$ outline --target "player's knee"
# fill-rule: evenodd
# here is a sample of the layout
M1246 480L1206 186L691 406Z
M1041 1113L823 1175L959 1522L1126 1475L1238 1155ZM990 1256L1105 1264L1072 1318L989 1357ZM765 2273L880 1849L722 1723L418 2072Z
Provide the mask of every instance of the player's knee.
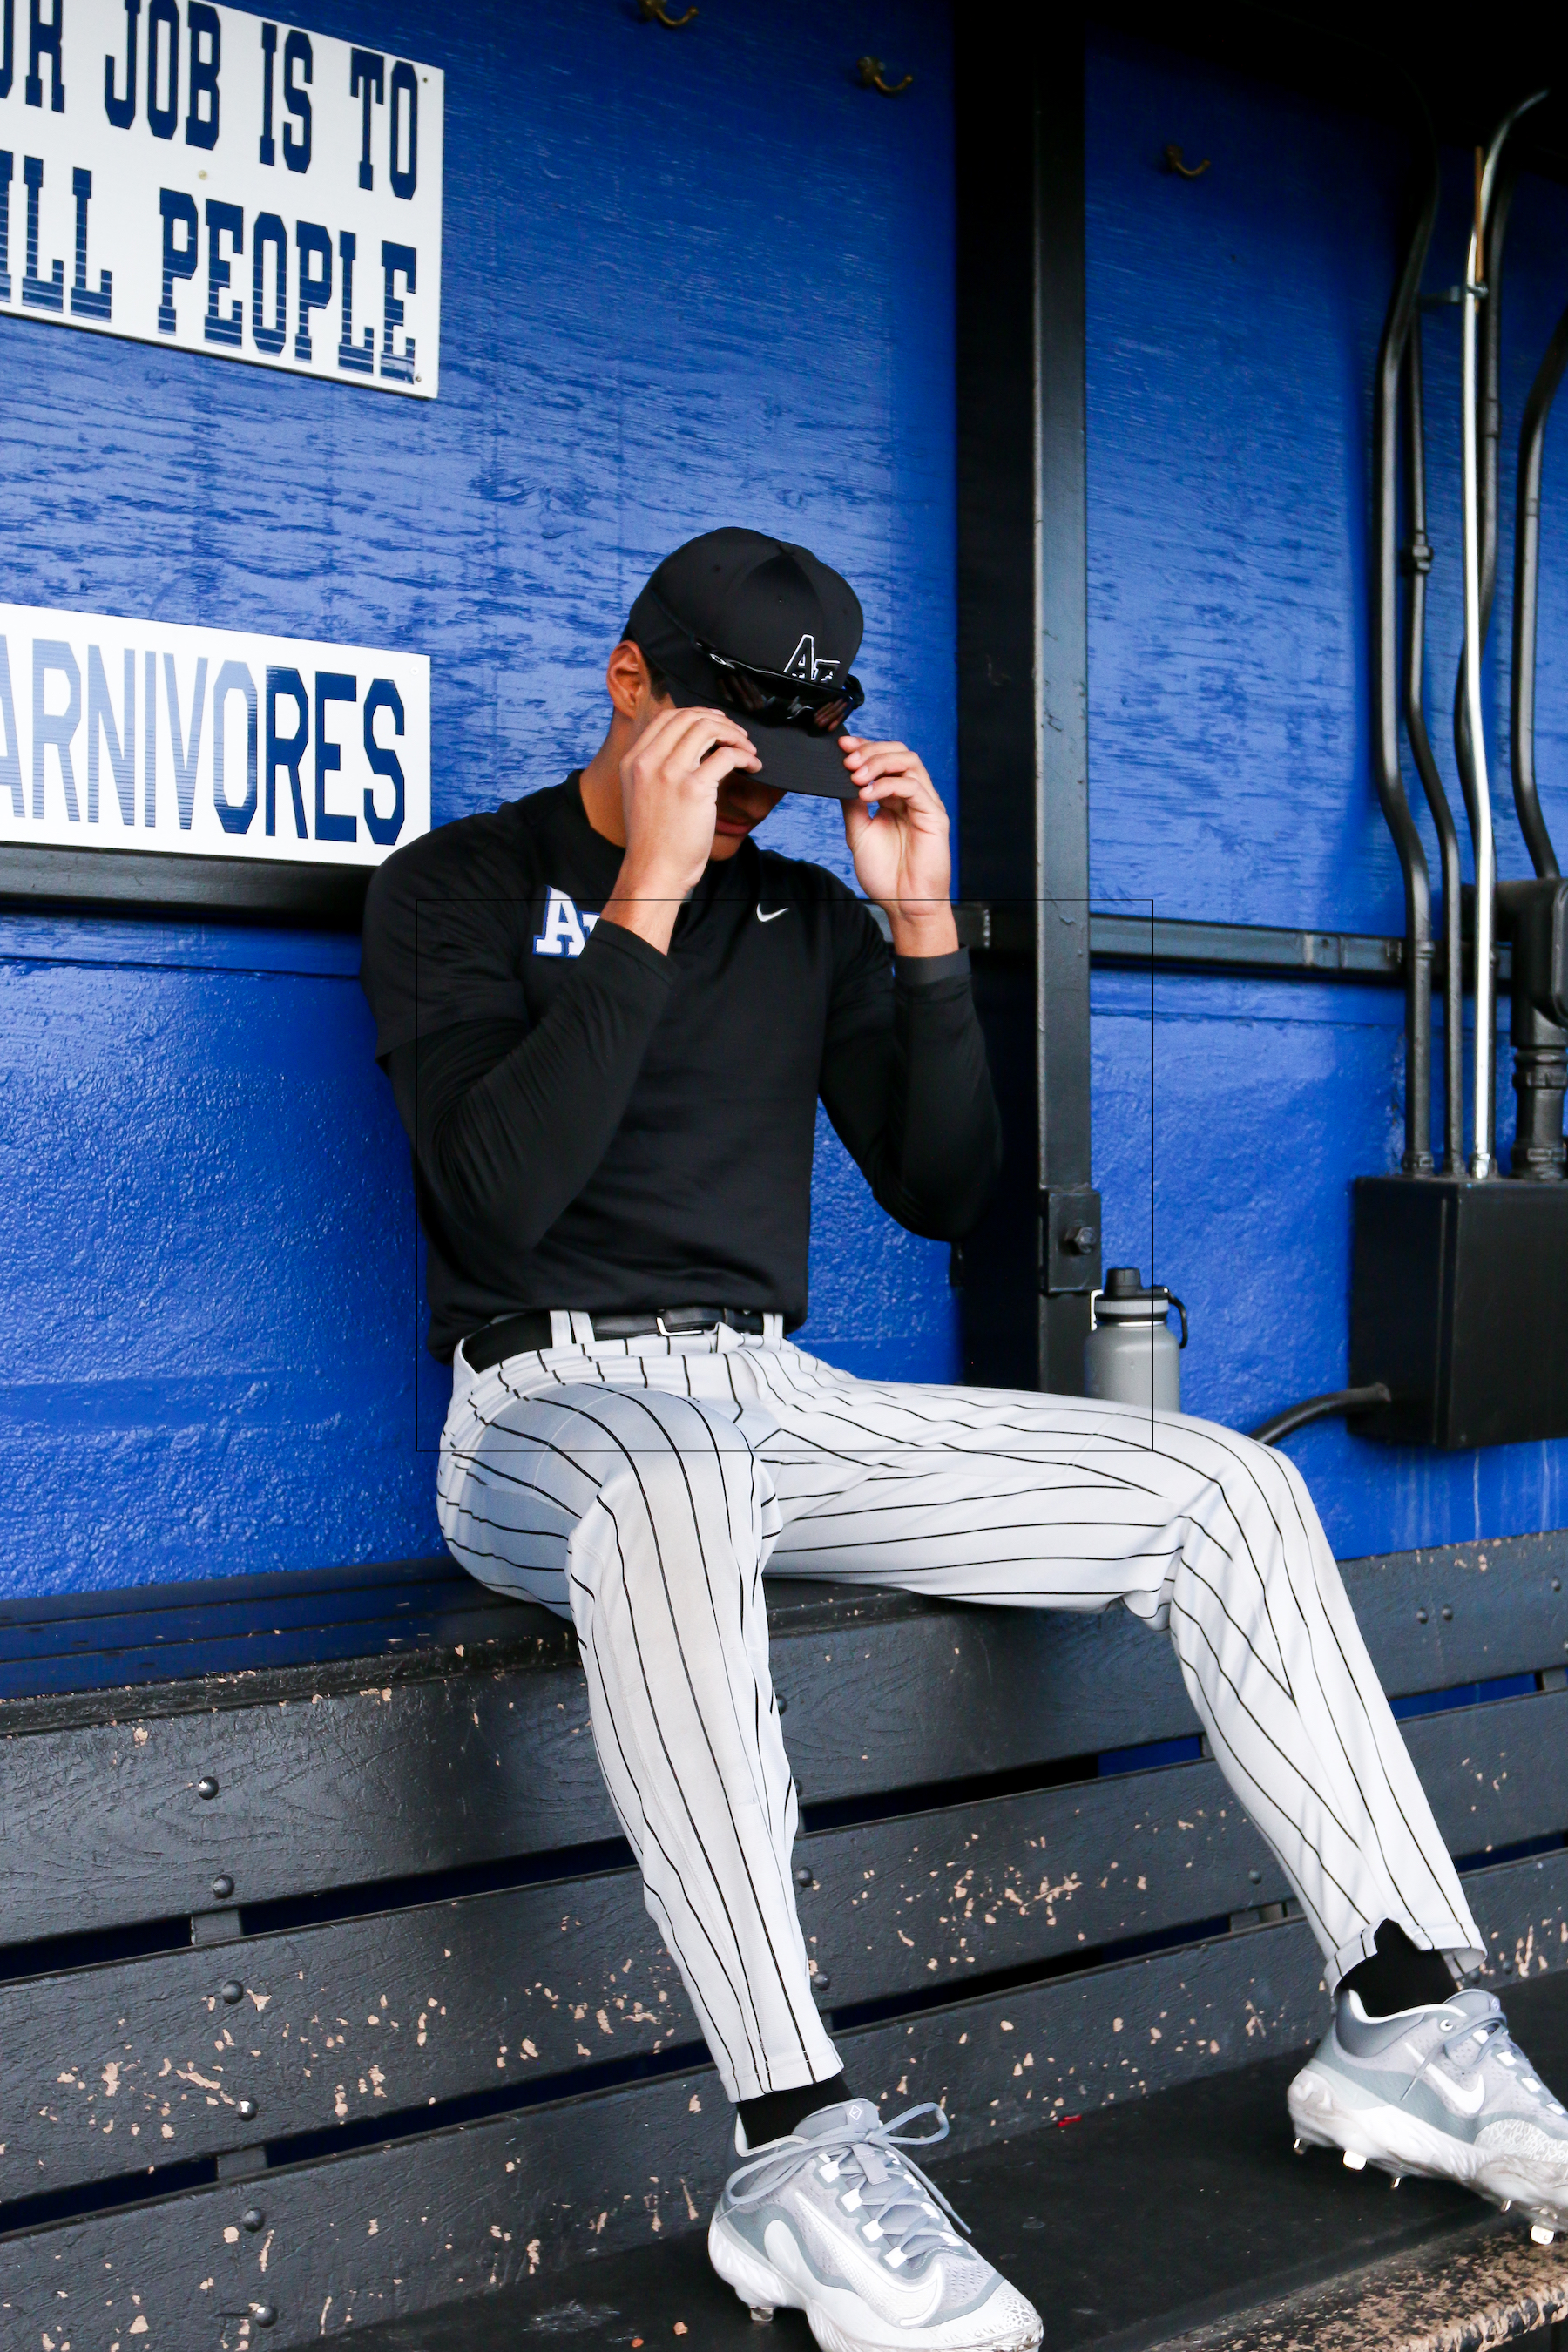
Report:
M702 1575L720 1559L733 1563L737 1540L752 1516L748 1507L752 1456L744 1436L731 1423L703 1412L690 1401L679 1397L622 1398L606 1420L605 1444L597 1456L597 1496L619 1535L626 1575L651 1575L670 1588Z
M1301 1506L1310 1508L1309 1488L1296 1463L1284 1452L1247 1436L1238 1438L1239 1470L1256 1504L1278 1519L1283 1506L1289 1517L1294 1517Z
M1267 1577L1306 1541L1315 1517L1308 1488L1296 1465L1285 1454L1249 1438L1237 1436L1230 1459L1212 1480L1212 1491L1219 1499L1218 1507L1230 1531L1223 1544L1232 1573ZM1207 1523L1217 1531L1218 1522L1210 1516Z

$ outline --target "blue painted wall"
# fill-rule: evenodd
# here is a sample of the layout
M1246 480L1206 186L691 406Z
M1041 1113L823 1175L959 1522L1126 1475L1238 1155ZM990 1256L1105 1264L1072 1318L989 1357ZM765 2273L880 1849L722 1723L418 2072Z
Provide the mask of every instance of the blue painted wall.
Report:
M856 580L868 613L868 719L921 744L944 783L954 771L952 181L947 23L938 0L867 0L849 29L826 0L790 9L731 0L677 36L641 22L627 0L438 7L321 0L311 26L443 66L447 76L442 393L433 406L16 320L0 320L7 429L0 446L9 600L410 647L431 655L437 821L552 782L600 738L603 660L638 583L670 544L730 520L807 541ZM430 1493L445 1377L423 1354L416 1236L403 1137L371 1051L353 942L205 927L0 918L0 1262L8 1270L0 1366L0 1591L20 1593L409 1556L439 1548ZM890 1229L835 1144L822 1153L812 1338L847 1360L942 1377L954 1360L945 1255ZM784 845L845 866L835 812L791 803L772 827ZM854 59L869 47L917 78L897 106L858 89Z
M1371 782L1365 613L1370 384L1385 301L1398 257L1404 157L1386 130L1147 48L1104 41L1092 49L1088 79L1090 796L1094 897L1181 917L1381 931L1403 928L1399 872ZM1401 1002L1374 989L1101 974L1094 982L1095 1146L1110 1255L1156 1267L1193 1310L1183 1401L1238 1426L1346 1379L1350 1180L1397 1166L1403 1135ZM1373 1446L1330 1424L1292 1441L1341 1556L1563 1524L1568 1498L1568 1449L1535 1444L1451 1456ZM1426 341L1432 540L1427 709L1458 807L1448 719L1459 645L1458 331L1450 310L1428 316ZM1526 180L1512 215L1504 312L1505 450L1568 287L1568 190ZM1548 438L1538 720L1542 800L1560 843L1568 832L1568 562L1562 419ZM1489 729L1503 874L1529 872L1507 785L1507 667L1491 659ZM1460 277L1469 164L1453 156L1426 286ZM1509 479L1492 650L1509 642L1512 546ZM1211 169L1189 183L1159 169L1170 141ZM1498 1118L1505 1144L1514 1122L1505 1043Z
M441 63L448 77L442 396L432 407L1 319L8 428L0 450L12 599L411 646L432 655L437 819L550 782L598 739L602 655L647 568L674 541L722 517L805 538L852 574L868 609L868 718L921 745L945 789L954 775L951 187L946 16L936 0L866 0L849 34L826 0L788 12L742 0L669 37L616 7L323 4L320 28ZM371 1055L352 941L211 927L0 918L0 1231L10 1308L0 1340L0 1591L26 1592L393 1557L437 1549L430 1488L444 1380L421 1349L418 1255L401 1132ZM1090 777L1095 899L1242 921L1396 929L1399 883L1367 767L1365 530L1370 373L1396 247L1401 159L1378 128L1142 47L1098 40L1088 76ZM1403 1077L1398 1000L1378 991L1099 975L1094 985L1096 1152L1110 1255L1152 1267L1193 1308L1187 1402L1237 1424L1344 1377L1350 1178L1396 1163ZM828 1136L819 1153L809 1343L856 1370L939 1380L957 1362L944 1254L892 1228ZM1387 1453L1327 1427L1295 1441L1342 1554L1563 1523L1561 1446L1446 1457ZM1456 368L1451 319L1427 335L1434 573L1429 695L1440 747L1458 648ZM1568 194L1528 183L1515 206L1505 339L1509 430L1564 292ZM1568 567L1552 535L1562 426L1549 445L1538 751L1549 816L1568 833ZM846 870L833 811L786 803L773 837ZM896 107L855 87L853 55L871 47L918 78ZM1458 275L1465 163L1458 157L1427 282ZM1190 184L1157 168L1170 140L1212 168ZM1510 541L1506 516L1497 635L1507 640ZM1526 866L1508 814L1500 818L1503 871ZM1494 771L1506 774L1506 709L1492 709Z

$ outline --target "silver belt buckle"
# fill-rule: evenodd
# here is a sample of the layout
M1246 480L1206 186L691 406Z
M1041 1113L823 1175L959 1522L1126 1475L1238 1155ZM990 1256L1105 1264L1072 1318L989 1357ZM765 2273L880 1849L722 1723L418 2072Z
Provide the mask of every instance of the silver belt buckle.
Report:
M658 1333L668 1339L681 1336L697 1336L708 1330L718 1328L717 1324L698 1323L683 1326L678 1324L672 1327L667 1326L663 1314L656 1314L655 1322Z

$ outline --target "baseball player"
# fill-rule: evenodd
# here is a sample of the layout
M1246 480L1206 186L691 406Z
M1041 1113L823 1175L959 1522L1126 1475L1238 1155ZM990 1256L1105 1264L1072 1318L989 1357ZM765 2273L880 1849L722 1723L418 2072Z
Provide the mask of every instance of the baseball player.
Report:
M770 1672L762 1571L896 1587L977 1602L1098 1611L1118 1601L1170 1641L1216 1759L1280 1862L1323 1950L1335 2018L1289 2096L1299 2137L1394 2170L1446 2174L1521 2209L1542 2232L1568 2223L1568 2118L1512 2042L1495 1998L1458 1985L1485 1948L1373 1670L1305 1486L1290 1461L1215 1424L1071 1397L860 1381L805 1354L786 1336L804 1320L813 1139L818 1097L884 1209L918 1234L956 1240L976 1223L999 1160L999 1122L951 905L947 815L917 755L852 731L862 614L849 585L803 548L723 529L682 546L653 572L607 664L610 728L595 755L563 783L432 832L381 867L366 904L363 978L412 1154L428 1255L431 1349L454 1368L437 1484L441 1526L455 1557L487 1585L571 1615L581 1643L598 1757L657 1923L679 1965L736 2116L735 2159L709 2231L712 2262L756 2314L802 2306L821 2346L1017 2352L1040 2341L1037 2313L973 2249L910 2152L947 2131L934 2106L887 2121L846 2076L815 2004L789 1866L798 1809ZM752 836L786 790L839 797L858 885L891 927L891 954L866 904L824 869L763 851Z

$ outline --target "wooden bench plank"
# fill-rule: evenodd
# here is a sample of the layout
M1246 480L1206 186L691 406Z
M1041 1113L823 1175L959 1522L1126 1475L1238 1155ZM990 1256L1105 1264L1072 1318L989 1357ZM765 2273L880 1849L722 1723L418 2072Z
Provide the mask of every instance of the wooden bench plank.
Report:
M260 1576L226 1577L117 1592L0 1600L0 1701L13 1717L19 1702L47 1692L72 1720L92 1721L100 1708L69 1709L69 1696L161 1682L176 1672L184 1681L351 1656L374 1657L414 1643L472 1658L477 1648L506 1651L542 1613L487 1591L442 1557ZM1344 1562L1345 1580L1358 1597L1384 1680L1394 1690L1441 1687L1513 1670L1523 1648L1523 1670L1563 1655L1568 1633L1558 1605L1568 1564L1568 1530ZM776 1627L825 1588L770 1578L770 1612Z
M1058 1957L1283 1901L1291 1892L1272 1853L1229 1791L1216 1764L1199 1762L947 1809L802 1841L816 1883L799 1896L808 1948L827 1974L831 2006L858 2003ZM1568 1691L1417 1717L1406 1727L1412 1752L1449 1851L1464 1854L1568 1831Z
M973 2097L965 2087L978 2078L987 2089L984 2122L963 2126L978 2138L1003 2137L1061 2112L1081 2112L1303 2043L1328 2023L1319 1954L1304 1921L1293 1920L999 1993L853 2032L842 2045L856 2052L856 2078L912 2099ZM1510 1979L1562 1967L1568 1957L1568 1850L1538 1859L1494 1865L1471 1874L1466 1888L1491 1952L1490 1979L1505 1995Z
M1568 1690L1553 1691L1410 1718L1401 1727L1449 1853L1464 1857L1568 1831Z
M495 1860L617 1833L593 1752L580 1668L545 1665L474 1676L419 1675L320 1696L306 1672L289 1696L195 1715L156 1716L0 1742L0 1843L7 1865L6 1940L16 1942ZM205 1779L217 1784L210 1801L198 1792Z
M676 2042L700 2047L699 2029L677 1970L647 1917L637 1874L628 1870L575 1883L520 1889L190 1950L0 1988L0 2200L407 2111L605 2061L657 2054Z
M261 2301L277 2315L271 2345L299 2347L345 2325L420 2310L705 2222L730 2119L711 2070L701 2068L621 2091L562 2101L479 2125L268 2173L260 2178L5 2240L1 2301L21 2343L69 2315L73 2352L103 2352L128 2309L140 2307L153 2344L239 2346L238 2316ZM943 2096L955 2123L949 2153L977 2147L1065 2111L1078 2112L1303 2043L1323 2025L1316 1953L1302 1925L1286 1924L965 2003L842 2038L853 2079L885 2107ZM1479 1873L1471 1891L1497 1953L1530 1953L1531 1971L1562 1950L1554 1926L1568 1915L1568 1854ZM240 2225L247 2209L263 2216L257 2232Z
M55 1727L47 1701L0 1717L30 1725L0 1740L0 1843L8 1856L8 1905L0 1934L14 1942L569 1847L618 1834L593 1753L584 1679L554 1633L540 1638L536 1655L510 1668L438 1674L424 1657L234 1679L194 1713L186 1689L111 1695L99 1708L117 1718ZM806 1801L825 1801L1027 1766L1061 1750L1062 1723L1086 1730L1085 1677L1103 1687L1098 1717L1107 1745L1147 1735L1163 1721L1150 1696L1114 1670L1127 1628L1106 1619L1066 1620L932 1607L901 1594L839 1598L798 1589L784 1597L773 1645L774 1678L788 1701L791 1748ZM1191 1714L1167 1646L1134 1632L1165 1687L1165 1719L1179 1727ZM204 1777L218 1784L210 1802L196 1794Z
M13 1942L558 1849L617 1834L591 1747L584 1685L564 1627L529 1612L529 1630L507 1667L415 1656L228 1679L196 1713L187 1686L100 1697L97 1720L62 1727L58 1702L1 1708L0 1802L0 1839L12 1880L3 1937ZM1094 1618L935 1606L899 1594L841 1595L792 1582L771 1596L775 1682L791 1704L786 1730L806 1806L1039 1766L1070 1756L1175 1736L1196 1726L1168 1646L1116 1612ZM1552 1664L1568 1638L1559 1539L1517 1538L1501 1545L1353 1565L1347 1578L1388 1686L1398 1692ZM204 1775L220 1783L210 1804L195 1794ZM217 1876L233 1880L232 1896L211 1893Z
M6 2195L118 2175L146 2161L174 2162L426 2104L698 2040L698 2028L677 1974L647 1916L637 1874L625 1871L238 1940L0 1988L0 2127ZM852 2003L931 1985L927 1954L994 1971L1074 1948L1089 1921L1096 1941L1236 1906L1247 1890L1246 1858L1260 1857L1277 1895L1275 1867L1211 1766L1201 1764L805 1837L796 1849L816 1882L801 1897L808 1948L829 1971L832 2002ZM1080 1861L1101 1845L1127 1857L1088 1884L1064 1862L1068 1884L1037 1892L1059 1845Z
M448 1558L378 1563L345 1569L228 1577L160 1586L0 1600L0 1699L68 1693L380 1653L416 1645L443 1649L516 1639L533 1613L479 1585Z
M147 2160L167 2163L350 2122L696 2042L699 2031L677 1972L647 1916L637 1876L627 1871L468 1897L0 1987L0 2138L6 2149L4 2194L119 2175ZM802 1922L829 2009L942 1990L1020 1967L1282 1900L1289 1890L1213 1764L1194 1764L947 1808L804 1837L796 1852L814 1882L801 1892ZM1413 1744L1449 1844L1460 1850L1556 1828L1568 1819L1568 1692L1418 1719ZM233 2007L220 1994L225 1982L245 1989Z
M177 2161L395 2111L698 2040L697 2023L629 1870L252 1937L0 1988L0 2130L8 2194L120 2174L145 2161ZM1247 1860L1268 1864L1268 1894L1282 1893L1272 1864L1213 1767L1200 1764L805 1837L796 1851L815 1879L801 1899L808 1948L828 1970L833 2003L853 2003L931 1985L929 1956L992 1971L1075 1948L1089 1925L1095 1941L1236 1906L1247 1890ZM1068 1883L1037 1892L1058 1850L1114 1853L1100 1882L1062 1862Z
M1453 1688L1465 1684L1568 1664L1568 1529L1343 1562L1343 1580L1380 1680L1391 1696Z

